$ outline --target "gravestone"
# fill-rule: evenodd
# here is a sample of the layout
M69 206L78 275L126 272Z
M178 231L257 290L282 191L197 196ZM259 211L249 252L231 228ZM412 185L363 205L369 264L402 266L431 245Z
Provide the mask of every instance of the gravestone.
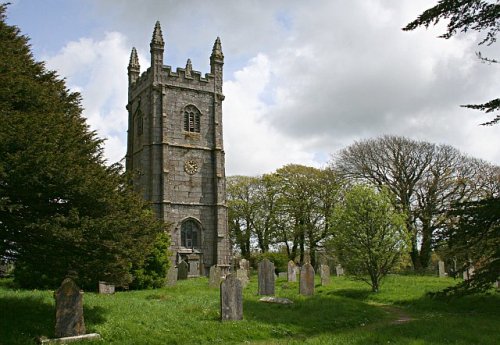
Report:
M249 261L245 259L241 259L239 263L240 269L242 269L246 270L249 279L250 277L250 265Z
M337 265L336 266L336 275L338 276L342 276L344 275L344 271L343 267L339 264Z
M83 294L72 278L65 278L60 287L54 292L56 307L56 315L55 336L59 338L77 336L85 334L86 331L84 322L83 309Z
M288 282L296 282L297 280L297 267L293 261L291 259L288 263L288 271L287 269Z
M223 282L221 283L220 288L221 317L221 321L242 320L243 318L243 307L242 286L241 281L233 274L229 274Z
M178 280L185 280L188 278L189 266L187 262L185 261L181 261L178 265L177 270L178 274L177 276Z
M167 274L167 286L175 286L177 281L178 276L177 267L173 266L171 266L168 271Z
M330 268L328 265L324 265L324 264L320 266L320 270L321 284L323 286L330 284Z
M438 274L440 278L446 277L445 267L445 263L443 261L439 261L438 264Z
M99 288L99 294L114 294L115 292L115 285L111 284L108 283L103 281L99 281L98 290Z
M464 280L468 280L472 278L474 274L474 268L475 267L471 266L463 272L463 278Z
M221 268L215 265L214 265L210 267L209 276L209 287L212 288L219 288L222 280Z
M237 279L238 278L241 282L243 288L244 288L248 285L249 281L248 274L246 270L244 269L238 269L236 272Z
M278 277L278 278L283 279L287 279L288 277L288 276L287 272L279 272Z
M300 271L299 290L299 294L309 296L314 294L314 277L315 273L314 269L310 263L305 263L302 267Z
M274 295L275 291L275 281L274 264L267 259L265 259L259 263L258 268L258 295Z

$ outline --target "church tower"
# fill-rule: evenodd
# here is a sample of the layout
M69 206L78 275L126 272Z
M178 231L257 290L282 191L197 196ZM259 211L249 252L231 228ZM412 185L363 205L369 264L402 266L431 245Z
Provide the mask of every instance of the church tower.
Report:
M217 265L225 271L229 269L231 251L228 233L225 180L225 164L222 125L222 102L224 98L222 91L224 58L219 37L215 41L210 59L211 72L204 75L192 69L191 60L187 60L186 67L173 70L170 66L162 65L165 46L160 23L156 22L150 46L151 67L141 75L139 61L136 49L132 48L128 69L129 85L127 110L129 115L126 162L126 170L134 173L134 185L152 205L158 217L171 224L172 258L174 265L183 260L189 263L189 276L206 275L211 265Z

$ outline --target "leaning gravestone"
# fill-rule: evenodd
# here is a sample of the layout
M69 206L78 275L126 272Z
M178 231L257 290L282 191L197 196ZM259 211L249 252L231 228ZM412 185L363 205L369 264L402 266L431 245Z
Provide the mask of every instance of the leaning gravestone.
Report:
M343 268L339 263L336 267L336 274L337 276L341 276L344 275L344 270Z
M83 314L83 294L72 278L65 278L58 290L54 293L56 302L56 315L55 336L59 338L64 337L69 337L82 335L86 333Z
M186 280L188 277L189 266L187 262L183 261L181 261L178 265L177 269L178 271L178 277L177 275L178 280Z
M224 281L220 285L221 321L239 320L243 320L243 307L242 286L241 281L233 274L229 274Z
M297 266L295 264L291 259L288 263L287 276L288 274L288 282L296 282L297 280L297 269L296 271Z
M439 261L438 264L438 274L440 278L442 278L446 277L445 267L445 263L443 261Z
M265 259L259 263L258 268L258 295L274 295L275 291L275 281L274 264L267 259Z
M171 266L168 271L167 274L167 286L175 286L177 281L178 276L177 267L173 266Z
M324 286L330 284L330 267L327 265L322 265L321 264L320 269L321 285Z
M209 276L209 287L212 288L219 288L222 280L221 268L216 265L214 265L210 267Z
M244 269L238 269L236 272L237 279L238 278L241 282L243 288L244 288L248 285L249 281L248 274L246 270Z
M299 292L302 296L303 295L309 296L314 294L314 276L315 274L314 269L310 263L305 263L302 267L300 271Z

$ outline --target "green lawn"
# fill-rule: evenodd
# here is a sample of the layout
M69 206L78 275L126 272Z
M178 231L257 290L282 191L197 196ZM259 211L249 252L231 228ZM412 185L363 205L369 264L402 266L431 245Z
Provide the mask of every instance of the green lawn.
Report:
M500 297L498 292L448 301L432 300L426 297L426 292L438 290L455 283L452 279L410 276L390 276L384 282L379 293L371 293L368 285L343 278L333 277L330 286L320 287L318 278L315 296L311 297L298 296L298 284L277 280L276 287L276 296L289 298L295 302L291 305L266 304L258 301L256 276L244 291L244 321L220 323L219 318L219 293L217 289L208 289L208 279L203 278L180 281L176 287L142 291L120 292L113 295L103 295L87 292L84 297L85 319L87 331L100 333L104 339L97 344L313 344L500 344ZM32 291L11 289L9 280L0 280L0 345L35 344L38 336L53 337L55 317L53 291Z

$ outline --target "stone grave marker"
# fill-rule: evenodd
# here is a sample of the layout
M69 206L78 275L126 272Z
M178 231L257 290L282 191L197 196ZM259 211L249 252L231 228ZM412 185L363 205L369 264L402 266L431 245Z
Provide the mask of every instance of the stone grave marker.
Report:
M286 272L279 272L278 274L278 278L283 279L288 279L288 273Z
M189 266L187 262L185 261L180 261L177 268L178 276L177 275L178 280L185 280L188 278Z
M300 271L299 290L299 294L309 296L314 294L314 277L315 273L314 269L310 263L305 263L302 267Z
M171 266L168 271L167 274L167 286L175 286L177 282L178 274L177 267L173 266Z
M445 263L444 262L440 260L438 263L438 274L440 278L442 278L446 277L445 267Z
M274 264L267 259L265 259L259 263L258 268L258 295L274 295L275 291L275 279Z
M237 279L238 278L241 282L243 288L244 288L248 285L249 281L248 274L246 270L244 269L238 269L236 272Z
M226 278L220 285L221 321L242 320L243 318L243 308L242 285L240 280L233 274L229 274Z
M245 269L247 273L249 279L250 277L250 263L249 261L245 259L241 259L239 263L240 269Z
M58 338L84 335L86 332L83 313L83 294L75 282L70 278L65 278L60 286L54 293L56 305L56 315L55 336Z
M328 265L324 265L324 264L320 266L320 270L321 284L323 286L330 284L330 268Z
M297 267L293 261L291 259L288 263L288 271L287 269L288 282L296 282L297 280Z
M343 267L339 264L337 265L336 266L336 275L338 276L342 276L344 275L344 271Z
M470 267L466 269L463 273L463 278L464 280L468 280L472 278L474 274L474 268L475 267L471 266Z
M115 285L103 281L99 281L99 287L98 285L99 293L100 294L114 294L115 292Z
M212 288L219 288L222 280L222 277L221 268L216 265L214 265L210 267L209 276L209 287Z

